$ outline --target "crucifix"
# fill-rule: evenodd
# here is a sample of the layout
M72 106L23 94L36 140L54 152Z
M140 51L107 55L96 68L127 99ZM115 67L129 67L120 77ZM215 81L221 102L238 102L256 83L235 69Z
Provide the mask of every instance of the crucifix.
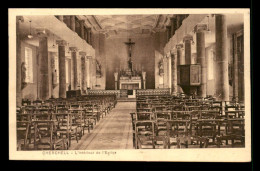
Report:
M131 59L132 47L135 43L136 42L132 42L130 38L128 42L125 42L125 43L128 47L129 56L128 65L129 68L132 72L132 60Z

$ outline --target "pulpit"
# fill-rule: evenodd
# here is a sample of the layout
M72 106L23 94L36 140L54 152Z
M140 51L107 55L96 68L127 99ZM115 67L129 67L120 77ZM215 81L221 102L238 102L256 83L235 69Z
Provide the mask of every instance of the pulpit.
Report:
M177 84L181 86L185 94L191 95L197 92L197 88L201 85L201 66L198 64L191 64L187 65L178 65L177 70L178 70L177 73L178 74L177 78Z

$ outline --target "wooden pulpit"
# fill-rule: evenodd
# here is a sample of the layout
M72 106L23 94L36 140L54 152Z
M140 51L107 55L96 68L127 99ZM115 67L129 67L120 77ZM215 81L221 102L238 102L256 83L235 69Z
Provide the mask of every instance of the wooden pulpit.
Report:
M197 90L197 89L201 84L201 66L198 64L189 64L187 65L178 65L177 68L177 84L181 86L185 94L190 95L194 94Z

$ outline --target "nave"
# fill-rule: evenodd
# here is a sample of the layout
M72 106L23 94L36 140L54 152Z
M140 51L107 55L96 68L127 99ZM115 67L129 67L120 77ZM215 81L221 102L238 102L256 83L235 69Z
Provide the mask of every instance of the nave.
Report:
M97 124L94 130L89 134L83 136L81 141L78 143L72 143L71 149L70 147L69 150L93 150L116 149L131 149L133 148L132 133L131 116L128 114L135 111L135 102L118 102L115 108L111 110L113 111L98 123Z
M158 149L162 148L166 149L177 148L234 148L245 147L245 123L244 119L245 113L243 103L228 101L225 102L217 101L213 98L194 98L181 94L180 96L160 95L141 95L137 96L136 102L117 102L117 98L113 95L83 96L72 99L50 99L47 101L33 101L35 102L24 101L22 107L17 109L17 138L18 142L17 150L85 150L120 149Z

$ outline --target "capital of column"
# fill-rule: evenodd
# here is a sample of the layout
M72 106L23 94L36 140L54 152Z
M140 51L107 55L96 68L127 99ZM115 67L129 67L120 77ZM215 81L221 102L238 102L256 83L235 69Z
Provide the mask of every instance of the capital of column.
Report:
M165 58L167 59L171 57L171 52L167 52L169 53L166 53Z
M82 51L81 52L80 50L79 55L85 57L86 56L86 52Z
M194 28L194 32L202 32L207 30L208 29L207 24L197 24Z
M183 41L183 42L188 41L193 41L193 36L189 34L188 34L184 36Z
M73 52L77 52L78 48L77 50L77 47L69 47L69 50Z
M39 28L37 29L36 30L37 36L40 37L47 37L46 30L43 28Z
M176 48L174 48L170 50L170 55L176 55L177 51L176 53Z
M85 22L85 20L79 20L80 23L84 24Z
M56 44L60 46L66 46L67 44L68 43L64 40L56 40Z
M170 19L171 21L177 19L177 17L175 16L174 16L170 17Z
M182 43L181 44L177 44L176 47L176 49L182 49L184 47Z

